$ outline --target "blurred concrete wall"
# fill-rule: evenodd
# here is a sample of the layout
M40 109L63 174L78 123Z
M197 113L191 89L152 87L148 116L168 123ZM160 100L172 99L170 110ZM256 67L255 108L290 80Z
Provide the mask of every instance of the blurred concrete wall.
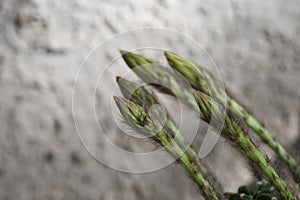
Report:
M281 0L251 1L236 0L226 1L198 1L160 0L154 1L88 0L61 1L57 0L0 0L0 165L0 199L15 200L56 199L88 199L92 200L129 199L199 199L199 192L180 167L176 164L154 173L139 175L120 173L101 165L93 159L82 146L77 137L72 116L71 101L73 83L77 70L85 55L100 42L120 32L139 27L152 26L169 28L183 32L203 44L220 68L227 88L260 119L264 121L266 125L282 143L288 146L294 141L298 133L299 110L300 58L300 2L296 0L286 1ZM225 190L235 191L239 184L248 183L250 174L244 166L242 159L237 158L235 152L230 151L229 145L221 141L215 149L216 153L208 159L225 186ZM94 132L97 126L89 123L89 113L82 107L82 117L87 123L86 132ZM92 95L94 87L87 81L83 86L82 97ZM144 142L128 140L120 142L125 146L138 146ZM118 134L119 129L111 123L107 122L108 130ZM191 58L196 58L192 50L182 45L183 50L189 53ZM117 47L109 49L103 59L110 60L110 51L116 51ZM109 98L104 87L100 98ZM105 152L105 148L100 146L101 151Z

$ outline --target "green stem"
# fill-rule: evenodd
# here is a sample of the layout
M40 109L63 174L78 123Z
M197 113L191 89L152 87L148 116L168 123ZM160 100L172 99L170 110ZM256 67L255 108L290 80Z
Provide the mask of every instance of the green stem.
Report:
M187 79L194 89L201 91L210 96L214 97L218 101L223 104L232 112L239 117L264 141L279 157L283 161L284 161L296 177L298 179L300 179L300 167L292 156L271 134L263 125L244 108L226 93L226 91L217 86L213 78L208 71L203 68L196 65L188 60L180 56L170 52L165 52L166 57L171 67L180 73Z
M214 187L219 189L217 193L221 196L223 193L223 189L220 183L213 173L208 170L207 169L200 160L196 152L188 145L183 136L174 123L172 119L168 115L164 125L164 128L171 139L172 137L181 149L182 148L188 156L194 165L197 165L202 172L205 177L212 183ZM159 103L156 97L148 91L145 87L140 85L136 83L125 79L121 77L117 77L117 81L120 89L124 97L140 106L144 107L147 112L153 104L159 104ZM156 115L160 115L159 107L155 107L158 109L152 110Z
M195 164L192 160L185 152L176 142L173 138L169 136L167 131L163 128L156 133L156 127L158 126L155 121L155 120L149 117L144 109L133 102L132 101L128 101L122 98L118 97L114 97L116 103L121 113L127 122L136 128L144 133L149 133L153 139L164 147L173 157L177 159L179 163L183 166L192 178L197 184L203 193L204 197L208 200L218 200L217 194L213 188L207 180L203 174L202 168Z
M167 138L163 140L163 145L174 157L178 157L178 161L186 170L202 191L206 199L211 200L218 200L217 194L214 189L206 179L206 177L202 174L206 173L201 170L204 170L195 163L193 161L187 153L183 150L181 148L173 139L169 138L167 134L166 133L161 136L165 138Z
M277 141L276 140L266 128L259 122L234 100L228 98L227 103L227 105L231 105L230 107L228 106L230 110L238 116L242 118L249 127L258 135L259 135L262 140L278 155L280 159L286 163L289 167L292 172L299 180L300 176L300 168L296 161L292 156L292 155L288 153L286 149Z
M191 91L190 92L190 88L185 87L182 79L177 78L169 71L160 64L145 58L142 56L129 52L121 51L123 59L130 68L140 77L147 83L155 84L157 88L168 94L171 94L182 100L191 107L195 110L199 109Z
M224 126L222 131L234 144L236 146L241 149L248 158L263 172L278 190L285 199L292 200L296 200L296 198L289 190L284 180L282 180L272 166L270 165L262 154L255 146L250 139L246 136L244 132L241 128L236 121L227 114L225 120ZM202 119L208 123L212 120L214 121L218 121L222 111L222 108L213 100L207 95L199 91L195 91L195 96L198 102L201 111L204 117Z

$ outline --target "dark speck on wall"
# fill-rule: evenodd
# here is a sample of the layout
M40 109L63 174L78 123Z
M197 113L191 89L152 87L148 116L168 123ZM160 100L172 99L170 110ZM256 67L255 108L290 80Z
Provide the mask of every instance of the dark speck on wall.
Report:
M77 155L79 154L75 152L71 152L70 156L70 160L73 165L77 165L78 166L83 164L83 162L79 155Z
M45 161L49 163L52 163L54 160L54 156L52 152L50 151L46 152L43 156Z

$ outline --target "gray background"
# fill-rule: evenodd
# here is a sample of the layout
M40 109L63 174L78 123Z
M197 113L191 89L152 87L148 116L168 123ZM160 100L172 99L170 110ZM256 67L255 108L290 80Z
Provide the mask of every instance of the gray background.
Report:
M220 69L226 86L239 101L246 105L258 118L263 120L267 126L284 145L291 146L297 137L299 125L300 43L300 4L299 0L283 1L260 0L250 1L239 0L223 1L198 1L160 0L156 1L86 0L63 1L55 0L0 0L0 7L0 199L16 200L55 199L88 199L93 200L106 199L199 199L199 190L177 164L156 172L140 175L121 173L108 168L95 161L82 146L76 134L72 117L71 100L73 83L77 70L86 54L100 42L120 32L139 27L151 26L169 28L185 33L199 42L206 48ZM251 175L244 162L236 152L232 151L229 144L221 140L207 160L225 186L225 191L235 191L239 185L249 183ZM104 121L113 139L125 148L134 149L141 145L145 145L144 141L130 139L123 141L118 141L120 130L103 116L100 120ZM97 125L89 123L89 114L82 105L80 112L86 123L86 132L95 132ZM89 84L87 76L86 82L82 82L82 98L93 95L94 85ZM110 99L110 93L103 87L99 93L101 99ZM182 49L189 54L190 58L197 58L192 49L182 44ZM114 49L108 49L103 58L108 61L112 58L109 52L118 49L117 44ZM100 141L100 149L102 153L106 152ZM151 149L154 145L149 141L146 145ZM264 151L273 157L268 148Z

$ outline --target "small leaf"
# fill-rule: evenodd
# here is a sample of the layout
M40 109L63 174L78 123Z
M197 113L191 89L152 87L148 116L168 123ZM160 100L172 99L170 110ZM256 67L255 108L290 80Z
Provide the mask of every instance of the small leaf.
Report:
M240 188L239 186L238 193L242 194L240 193L244 193L248 195L251 195L251 191L249 187L247 186L241 186Z
M230 200L280 200L282 199L278 191L274 189L270 183L263 183L259 182L252 186L240 186L237 193L225 193L225 198L229 199Z

